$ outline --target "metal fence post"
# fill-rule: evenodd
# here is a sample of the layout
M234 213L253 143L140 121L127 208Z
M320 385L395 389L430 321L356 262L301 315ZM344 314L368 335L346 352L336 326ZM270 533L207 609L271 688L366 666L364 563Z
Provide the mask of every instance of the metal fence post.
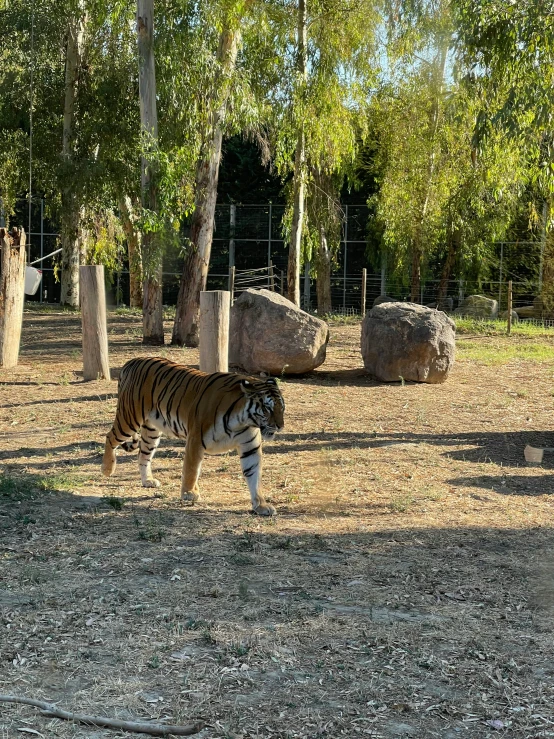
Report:
M235 265L235 243L234 236L235 238L236 220L236 205L231 203L230 208L230 228L229 251L229 268L234 267Z
M41 198L41 215L40 238L40 251L41 261L44 256L44 198ZM39 302L42 303L43 301L43 292L44 294L43 283L40 286L40 293ZM42 260L40 264L42 268Z
M503 260L504 246L504 242L501 242L500 268L499 271L499 287L498 308L499 313L501 310L502 285L503 275Z
M386 295L386 254L383 252L381 256L381 290L380 295Z
M361 314L363 318L365 316L366 308L367 279L367 269L363 267L362 274L361 297Z
M304 285L304 309L308 312L310 305L310 262L306 260L305 264Z
M345 226L344 237L345 235L344 244L344 260L343 283L343 312L347 311L346 310L346 285L347 263L347 254L348 232L348 205L345 205Z
M272 265L271 256L271 251L272 229L272 203L269 203L269 213L268 236L268 266Z

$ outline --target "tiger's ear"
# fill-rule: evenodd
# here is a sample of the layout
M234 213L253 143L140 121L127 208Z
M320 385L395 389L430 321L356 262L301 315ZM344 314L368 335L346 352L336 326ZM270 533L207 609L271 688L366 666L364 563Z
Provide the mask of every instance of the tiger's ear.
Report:
M272 377L268 377L266 380L266 384L274 385L275 386L277 385L277 381Z
M248 380L244 379L240 381L240 385L244 392L248 394L248 393L252 391L253 387L252 383Z

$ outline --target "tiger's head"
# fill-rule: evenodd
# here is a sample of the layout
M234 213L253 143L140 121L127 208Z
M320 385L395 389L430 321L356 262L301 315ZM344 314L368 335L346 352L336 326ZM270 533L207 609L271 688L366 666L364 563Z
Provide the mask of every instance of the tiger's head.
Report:
M261 380L244 378L241 382L242 389L247 399L247 411L249 419L260 429L263 439L268 440L272 439L277 431L281 431L284 426L284 415L285 405L283 397L278 387L277 381L273 378Z

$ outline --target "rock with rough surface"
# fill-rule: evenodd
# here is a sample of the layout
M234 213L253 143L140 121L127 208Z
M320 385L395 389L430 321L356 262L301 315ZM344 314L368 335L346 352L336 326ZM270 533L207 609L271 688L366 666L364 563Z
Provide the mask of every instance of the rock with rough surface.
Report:
M496 319L498 316L498 301L479 295L471 295L464 299L458 308L454 312L455 315L486 319Z
M263 289L259 290L246 289L232 306L230 320L229 363L251 373L263 372L274 375L289 374L302 374L310 371L321 365L325 361L329 330L325 322L299 309L290 301L277 293Z
M362 323L361 350L365 369L372 375L381 381L390 382L402 380L431 383L441 383L445 381L454 362L455 346L455 323L443 312L408 302L380 304L368 312Z

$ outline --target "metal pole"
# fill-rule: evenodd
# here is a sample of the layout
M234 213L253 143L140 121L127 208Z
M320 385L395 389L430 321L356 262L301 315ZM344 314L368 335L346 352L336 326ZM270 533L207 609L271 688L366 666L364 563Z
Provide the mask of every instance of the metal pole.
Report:
M268 266L271 266L272 263L271 258L271 252L272 230L272 203L269 203L269 213L268 236Z
M345 229L344 233L345 237L344 244L344 260L343 283L343 312L345 312L346 306L346 287L347 253L348 231L348 205L345 205Z
M507 322L507 332L508 336L511 332L512 316L512 279L508 283L508 299Z
M308 312L310 305L310 262L306 260L305 265L304 288L304 309Z
M504 242L501 242L500 268L499 273L499 286L498 309L499 314L501 310L501 297L502 291L503 269L503 258Z
M361 297L361 314L364 318L366 311L366 303L367 281L367 269L363 267L362 274Z
M386 254L383 252L381 256L381 290L380 295L386 295Z
M285 287L284 272L282 269L280 272L281 293L281 295L285 296Z
M229 281L230 303L232 307L234 300L235 273L236 269L234 265L232 265L229 270Z
M44 198L41 198L41 216L40 247L40 251L41 261L44 256ZM40 303L44 302L43 301L43 294L44 292L43 287L43 283L40 289ZM42 266L42 260L41 263Z
M231 268L235 266L235 243L234 236L235 238L236 220L236 205L231 203L230 208L230 229L229 252L229 267Z
M546 243L546 236L547 214L548 208L547 203L548 202L544 201L543 206L543 221L542 234L540 255L539 272L539 282L538 289L539 295L542 291L543 273L544 255Z
M33 133L33 83L34 61L34 6L31 13L31 42L30 65L30 84L29 117L30 121L29 138L29 202L28 225L28 233L29 243L27 249L27 257L29 262L31 257L31 237L32 205L32 155Z

